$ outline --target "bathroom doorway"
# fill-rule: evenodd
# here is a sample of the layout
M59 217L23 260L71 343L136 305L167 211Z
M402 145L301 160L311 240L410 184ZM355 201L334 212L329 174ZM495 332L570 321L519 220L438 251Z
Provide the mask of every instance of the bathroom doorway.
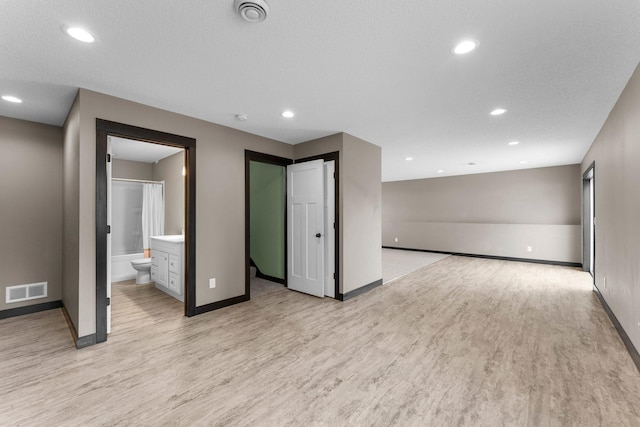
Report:
M111 303L107 308L107 334L111 333L112 308L122 315L117 321L122 321L132 313L123 309L122 304L125 300L133 301L133 312L137 307L145 307L147 311L153 311L153 301L166 307L165 313L171 313L170 307L176 307L184 302L183 258L184 230L184 149L108 135L108 151L111 160L107 163L108 186L108 223L111 232L107 236L107 296ZM160 275L160 255L152 256L152 247L158 249L158 243L164 247L168 245L166 254L162 251L162 257L167 258L170 250L175 256L172 272ZM154 298L157 291L164 292L173 298ZM171 273L175 289L169 287ZM170 240L165 246L165 237Z
M111 331L111 308L122 316L119 321L138 310L148 316L166 316L175 313L190 315L195 314L195 238L195 140L187 138L110 122L97 120L96 193L96 342L104 342ZM160 305L157 310L152 304Z

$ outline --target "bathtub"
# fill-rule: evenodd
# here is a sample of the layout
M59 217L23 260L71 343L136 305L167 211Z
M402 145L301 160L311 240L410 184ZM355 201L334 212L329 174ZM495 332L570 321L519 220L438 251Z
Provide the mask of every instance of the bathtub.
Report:
M131 261L137 259L144 258L144 253L138 253L134 254L130 254L114 256L111 257L111 282L116 282L128 280L136 278L136 271L131 265Z

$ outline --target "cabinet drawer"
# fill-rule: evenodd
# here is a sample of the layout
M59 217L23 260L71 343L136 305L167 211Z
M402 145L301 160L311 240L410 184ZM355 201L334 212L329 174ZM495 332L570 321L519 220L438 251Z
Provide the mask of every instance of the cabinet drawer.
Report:
M176 274L170 274L169 279L168 288L175 292L181 293L180 292L179 280Z
M173 273L179 274L180 268L180 261L178 256L171 254L169 254L169 271Z
M152 264L151 270L150 271L151 275L151 279L153 282L157 282L158 276L158 267Z
M154 266L158 266L158 257L157 253L153 252L152 251L151 258L151 265Z

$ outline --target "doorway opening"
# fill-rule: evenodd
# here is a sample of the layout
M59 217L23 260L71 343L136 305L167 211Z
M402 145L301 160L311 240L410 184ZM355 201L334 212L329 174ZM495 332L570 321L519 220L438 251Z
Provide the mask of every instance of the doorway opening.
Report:
M338 192L338 152L298 161L294 164L292 160L246 150L245 155L245 296L249 299L254 285L254 295L263 294L265 286L276 290L275 282L289 288L321 297L327 296L335 298L339 293L338 272L338 234L339 230L337 198ZM309 175L304 171L314 169L314 200L298 209L292 205L293 180L305 175L305 181ZM301 180L298 188L311 189L310 183ZM299 287L302 275L311 288ZM305 230L293 226L301 223L310 224ZM301 273L296 266L310 267ZM295 212L305 212L303 221ZM318 163L308 168L301 163ZM303 171L296 176L292 174L294 170Z
M283 285L287 287L286 202L286 168L293 160L246 150L245 155L245 296L250 300L252 283L254 287L254 294L266 293Z
M583 175L583 270L590 272L593 277L595 287L595 243L596 235L595 230L597 223L595 211L595 161L589 167Z
M152 295L158 296L157 300L172 305L187 316L195 315L195 139L97 119L96 176L96 342L106 341L111 328L112 282L120 282L115 285L117 295L147 299ZM122 313L123 305L116 308Z

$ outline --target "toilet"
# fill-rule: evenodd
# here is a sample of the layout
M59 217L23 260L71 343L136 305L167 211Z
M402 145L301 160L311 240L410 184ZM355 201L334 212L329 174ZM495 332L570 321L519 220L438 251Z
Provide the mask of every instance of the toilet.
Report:
M151 258L142 258L131 261L131 265L137 272L135 284L145 284L151 282L151 272L150 274L151 267Z

